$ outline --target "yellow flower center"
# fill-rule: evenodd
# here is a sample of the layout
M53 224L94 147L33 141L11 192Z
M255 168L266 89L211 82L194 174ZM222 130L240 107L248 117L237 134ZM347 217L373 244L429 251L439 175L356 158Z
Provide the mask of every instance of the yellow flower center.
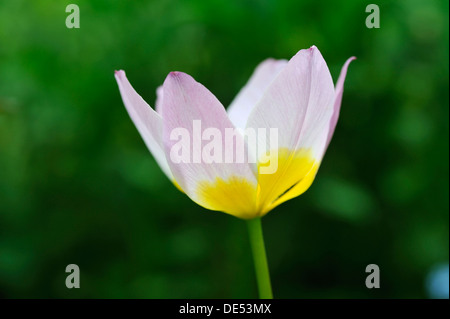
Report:
M320 164L314 158L310 150L306 149L301 149L295 152L285 148L279 148L278 153L270 151L271 157L269 161L278 161L278 169L272 174L261 174L261 169L269 165L269 163L259 163L257 167L258 171L258 184L253 183L244 178L233 176L226 180L218 178L213 182L205 181L199 183L197 191L198 199L199 204L209 209L224 212L245 219L251 219L257 217L261 217L280 204L288 200L300 195L308 189L312 183L314 179Z

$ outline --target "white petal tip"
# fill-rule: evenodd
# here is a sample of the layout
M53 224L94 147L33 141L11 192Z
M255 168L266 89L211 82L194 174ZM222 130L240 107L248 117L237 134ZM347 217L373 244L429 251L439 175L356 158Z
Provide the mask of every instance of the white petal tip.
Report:
M116 78L119 79L123 79L125 76L126 78L125 71L121 70L115 70L114 73Z
M344 64L343 69L343 70L345 73L347 69L351 62L357 59L355 56L351 56L353 57L348 58Z
M179 71L171 71L168 75L169 78L178 78L184 75L184 73Z
M183 72L177 71L171 71L167 76L164 82L163 87L169 85L173 85L175 84L180 85L180 84L188 82L190 80L192 80L192 77L187 74Z

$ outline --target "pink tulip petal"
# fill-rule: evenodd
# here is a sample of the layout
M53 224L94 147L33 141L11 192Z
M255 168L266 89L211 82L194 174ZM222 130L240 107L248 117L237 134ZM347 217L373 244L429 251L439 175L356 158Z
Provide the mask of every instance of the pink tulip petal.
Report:
M235 126L241 128L245 128L248 117L253 108L256 104L272 81L281 70L285 67L288 62L287 60L266 59L266 60L260 63L257 67L247 83L241 90L230 105L227 110L229 117Z
M124 103L128 113L144 141L147 147L153 155L156 161L165 174L172 180L174 179L166 160L162 142L162 121L161 116L154 111L133 88L129 82L124 71L120 70L115 72L115 76Z
M317 48L314 46L309 49L299 51L287 64L272 82L249 116L247 127L260 128L278 128L279 146L293 151L303 148L312 149L315 156L320 162L328 131L328 125L332 114L334 99L334 85L328 68L325 61Z
M200 121L202 131L207 128L216 128L224 138L226 129L234 129L234 126L227 116L225 109L212 93L190 76L181 72L171 72L167 77L163 85L164 95L162 110L164 147L170 168L180 186L191 199L200 205L212 210L219 210L243 218L250 218L250 214L255 212L254 205L256 194L256 179L250 167L246 162L242 163L214 163L205 163L200 155L196 158L194 154L201 154L201 150L208 141L202 141L194 131L194 121ZM185 144L189 151L189 156L186 162L175 162L171 156L171 151L175 144L179 145L181 139L175 138L170 138L171 134L180 128L189 133L189 143ZM235 151L222 142L222 154ZM243 142L243 137L239 134L236 139Z
M336 84L335 92L334 111L330 122L330 126L327 139L327 148L331 140L335 130L339 116L342 99L344 87L344 84L347 72L348 67L351 62L357 58L355 57L350 57L345 63L341 70L338 80Z
M273 175L262 175L258 176L259 190L259 207L264 214L283 202L299 195L308 189L313 181L321 162L326 143L330 121L333 111L334 95L334 85L328 68L325 61L317 48L313 46L309 49L299 51L288 63L271 83L249 116L247 127L256 128L266 128L267 133L269 128L278 128L278 169ZM268 149L272 149L267 136L266 140ZM264 154L258 150L258 159Z

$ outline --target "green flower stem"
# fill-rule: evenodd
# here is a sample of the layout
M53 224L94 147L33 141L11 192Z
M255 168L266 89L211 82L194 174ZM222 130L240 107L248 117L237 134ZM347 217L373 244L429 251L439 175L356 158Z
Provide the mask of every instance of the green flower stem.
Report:
M247 221L252 252L254 261L255 269L259 292L259 297L262 299L272 299L273 297L271 285L270 276L265 249L261 222L261 218L255 218Z

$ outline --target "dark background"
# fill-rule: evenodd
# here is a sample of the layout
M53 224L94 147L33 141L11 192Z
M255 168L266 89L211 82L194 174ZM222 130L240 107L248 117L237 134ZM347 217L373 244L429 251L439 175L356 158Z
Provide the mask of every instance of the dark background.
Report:
M136 90L153 106L157 88L171 70L185 71L209 88L227 106L264 58L291 58L298 50L315 45L321 50L335 81L346 58L357 55L348 72L340 122L315 182L305 194L278 207L262 218L275 298L427 298L426 279L435 266L448 264L449 254L449 111L448 88L449 83L448 1L376 1L381 11L381 28L368 30L365 25L367 1L239 1L235 0L185 1L112 1L1 0L0 5L0 297L17 298L33 297L46 298L254 298L257 293L245 222L225 214L203 209L177 190L158 168L124 109L114 77L115 69L124 69ZM372 262L381 268L381 289L365 288L365 267ZM81 29L66 29L66 6L72 2L80 5ZM81 268L81 289L67 289L65 267L73 262Z

